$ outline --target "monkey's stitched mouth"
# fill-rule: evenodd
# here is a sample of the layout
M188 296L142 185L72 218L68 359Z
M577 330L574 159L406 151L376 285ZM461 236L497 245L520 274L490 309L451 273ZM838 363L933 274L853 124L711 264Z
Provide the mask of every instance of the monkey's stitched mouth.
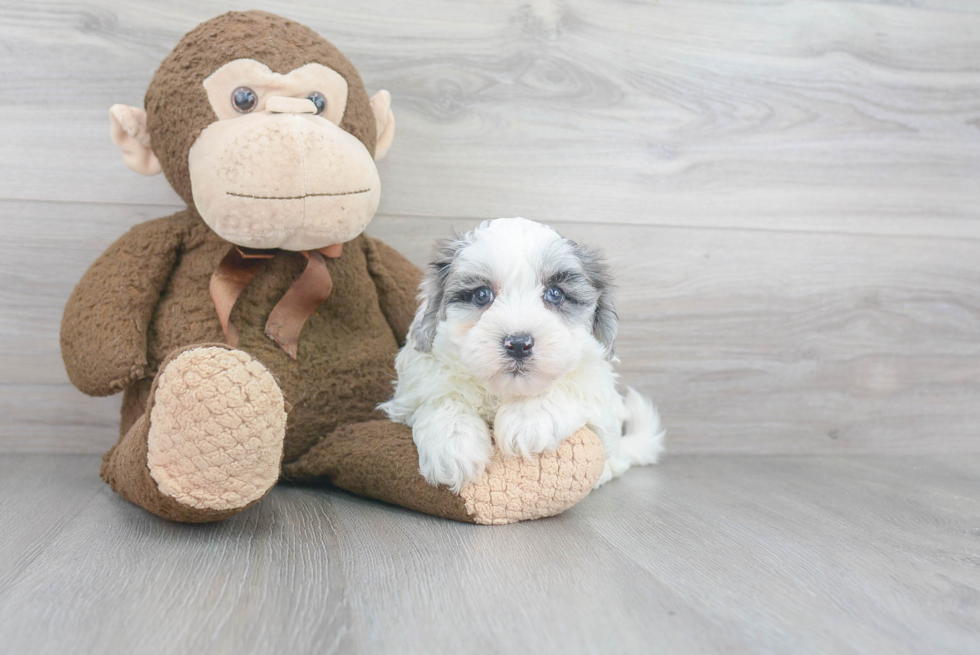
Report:
M249 194L230 192L226 192L227 195L237 197L253 199L276 200L291 200L304 199L310 197L329 197L353 195L370 192L370 188L365 189L353 191L332 193L313 193L295 196L262 196Z

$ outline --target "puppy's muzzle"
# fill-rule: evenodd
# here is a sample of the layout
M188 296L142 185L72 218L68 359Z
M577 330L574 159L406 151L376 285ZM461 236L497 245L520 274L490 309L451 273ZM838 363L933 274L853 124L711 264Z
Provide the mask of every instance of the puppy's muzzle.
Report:
M531 355L534 342L533 337L528 334L519 334L515 335L510 335L506 336L503 343L506 354L510 357L519 360L525 359Z

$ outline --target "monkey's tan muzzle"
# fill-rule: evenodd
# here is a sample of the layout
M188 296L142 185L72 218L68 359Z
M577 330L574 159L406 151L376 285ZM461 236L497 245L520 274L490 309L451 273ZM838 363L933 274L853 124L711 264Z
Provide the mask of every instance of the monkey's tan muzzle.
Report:
M380 199L380 182L373 158L360 140L326 119L311 114L312 101L298 98L274 97L268 99L265 110L231 120L217 121L203 131L189 151L189 167L195 206L206 223L221 237L239 246L262 249L313 250L348 241L362 232L373 217Z

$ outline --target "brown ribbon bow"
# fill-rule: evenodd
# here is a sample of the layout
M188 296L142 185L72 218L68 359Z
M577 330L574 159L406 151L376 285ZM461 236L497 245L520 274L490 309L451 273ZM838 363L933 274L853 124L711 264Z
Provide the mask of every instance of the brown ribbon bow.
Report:
M300 333L307 320L332 292L333 284L325 258L340 258L343 244L336 244L322 249L301 252L307 259L307 265L304 271L274 307L266 322L265 334L276 342L291 358L296 359ZM274 258L277 250L258 250L233 246L211 276L209 288L227 343L236 348L239 340L238 330L230 321L231 312L244 289L268 260Z

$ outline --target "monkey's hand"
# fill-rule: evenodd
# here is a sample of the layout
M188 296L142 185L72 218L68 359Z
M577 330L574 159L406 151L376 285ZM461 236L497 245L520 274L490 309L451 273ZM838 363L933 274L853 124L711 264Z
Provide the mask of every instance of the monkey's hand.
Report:
M106 250L85 273L68 300L61 325L61 345L63 359L71 382L80 390L88 395L103 396L118 392L145 376L147 329L155 307L175 264L183 232L174 225L175 216L151 221L135 226Z

